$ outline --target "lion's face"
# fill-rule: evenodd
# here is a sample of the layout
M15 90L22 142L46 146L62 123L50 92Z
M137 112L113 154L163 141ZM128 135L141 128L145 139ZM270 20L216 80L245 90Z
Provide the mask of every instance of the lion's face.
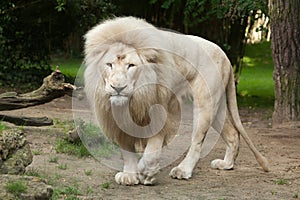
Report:
M105 84L105 91L110 97L111 104L119 106L125 104L133 93L134 91L135 85L138 79L140 68L142 67L143 63L141 58L135 50L128 47L124 48L112 48L103 59L103 76Z

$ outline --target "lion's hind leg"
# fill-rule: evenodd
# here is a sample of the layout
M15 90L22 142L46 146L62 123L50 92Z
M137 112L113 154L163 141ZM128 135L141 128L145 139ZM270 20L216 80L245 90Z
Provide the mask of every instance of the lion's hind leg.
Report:
M229 118L231 117L227 115L227 116L223 129L222 134L221 134L223 139L226 144L226 151L224 159L216 159L211 162L211 167L213 168L225 170L232 169L234 165L235 160L238 154L239 148L239 134Z
M198 128L193 135L191 145L186 156L180 164L172 169L169 175L173 178L180 179L188 179L192 177L192 173L195 166L200 158L200 154L202 147L203 142L206 136L207 130L209 129L210 125L210 119L211 113L209 105L208 107L204 108L204 106L202 112L193 112L197 114L198 124Z

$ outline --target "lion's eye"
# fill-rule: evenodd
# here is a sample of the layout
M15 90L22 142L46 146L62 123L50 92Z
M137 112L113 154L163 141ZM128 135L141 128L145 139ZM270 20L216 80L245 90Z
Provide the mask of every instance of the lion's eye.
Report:
M133 64L128 64L127 70L128 69L136 66Z
M112 68L112 63L106 63L107 66L111 68Z

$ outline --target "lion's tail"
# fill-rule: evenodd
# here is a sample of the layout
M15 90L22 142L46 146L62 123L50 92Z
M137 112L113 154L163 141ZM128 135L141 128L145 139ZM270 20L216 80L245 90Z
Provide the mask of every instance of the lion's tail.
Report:
M234 81L234 76L232 72L231 71L230 79L227 86L227 94L228 108L233 120L233 122L235 126L238 130L253 153L256 159L263 169L264 171L268 172L269 170L269 164L267 159L258 151L249 137L243 126L239 116L238 110L236 97L236 93Z

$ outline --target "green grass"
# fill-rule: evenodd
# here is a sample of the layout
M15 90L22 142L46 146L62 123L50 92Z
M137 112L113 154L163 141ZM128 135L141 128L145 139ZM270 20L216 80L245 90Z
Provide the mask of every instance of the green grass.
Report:
M32 150L32 154L35 155L41 155L41 151L39 150Z
M92 170L85 170L84 173L86 176L91 176L92 174Z
M82 141L76 142L71 142L66 138L61 138L56 142L55 149L57 153L65 153L69 155L74 155L78 157L86 157L90 155L89 151L86 148L81 142ZM75 127L74 121L72 120L65 121L61 121L58 119L54 119L54 127L59 128L60 128L64 131L63 132L67 134L67 132L74 129ZM52 158L48 161L51 162L57 162L57 158Z
M0 132L2 132L2 131L7 129L7 126L3 123L4 122L0 120Z
M86 148L81 142L79 143L72 143L68 141L65 139L59 139L56 144L55 149L57 153L65 153L69 155L74 155L78 157L86 157L90 155L90 153Z
M82 62L82 59L70 59L59 57L53 57L50 64L52 69L54 70L57 67L55 66L59 66L59 70L65 75L67 76L76 77L78 71L81 66Z
M75 125L73 120L66 120L64 121L57 118L54 118L53 121L54 124L53 127L62 129L64 133L66 133L71 130L75 128Z
M293 198L298 198L299 197L298 193L294 193Z
M111 156L116 149L116 148L106 137L99 133L101 132L99 127L91 123L85 123L78 121L77 124L82 123L83 123L81 126L81 130L84 134L81 135L81 138L84 142L89 148L88 148L93 156L97 158L107 157Z
M57 167L62 170L66 170L68 168L67 164L63 163L61 165L60 163Z
M57 153L65 153L69 155L74 155L78 157L86 157L91 155L92 154L88 151L92 149L87 149L85 146L86 145L99 147L96 145L91 145L98 142L101 144L103 148L97 148L93 150L93 155L102 156L106 156L111 155L111 154L113 150L113 145L109 142L102 136L99 135L100 130L99 127L94 125L90 123L83 123L83 121L78 121L77 124L78 126L80 123L81 130L84 134L81 135L82 139L85 141L85 145L81 141L75 142L68 141L68 139L66 138L60 139L56 142L55 149ZM64 129L62 130L66 133L70 130L74 129L75 126L74 121L66 121L64 122L57 119L54 119L54 127ZM55 160L54 160L50 162L55 162Z
M94 193L93 188L89 186L86 191L87 196L88 195Z
M287 180L285 179L281 179L283 178L275 180L274 179L274 183L278 185L286 185L287 184Z
M21 193L26 193L27 189L27 187L23 182L19 181L15 181L15 182L8 183L6 186L6 191L12 194L16 197L19 197Z
M82 78L76 78L77 76L77 73L81 74L81 75L77 77L84 77L82 75L83 70L80 70L81 64L82 66L82 60L84 60L79 58L73 59L69 59L62 57L56 57L52 58L50 63L52 71L53 70L55 70L56 66L58 66L60 71L64 74L65 78L65 82L71 83L74 84L76 80L76 86L83 85L83 81Z
M63 196L64 197L63 199L73 200L77 199L75 200L80 199L76 196L79 195L81 195L81 193L78 188L78 185L75 185L71 186L67 186L61 189L57 188L55 188L53 193L52 200L62 199L59 197Z
M100 133L100 131L99 127L93 124L89 123L83 123L83 121L79 121L78 120L77 125L81 123L80 128L82 133L84 133L85 134L81 134L81 138L84 142L84 144L83 145L82 141L74 142L68 141L68 139L66 138L58 139L57 143L56 141L55 149L57 153L65 153L69 155L74 155L81 158L82 157L87 157L91 155L91 154L97 157L107 157L111 155L115 150L115 146L106 138L102 135L98 133ZM66 124L62 122L63 126L61 126L60 123L55 123L56 128L57 127L62 127L66 126ZM85 145L89 146L88 150Z
M50 163L58 163L58 157L56 156L52 157L50 157L49 160Z
M238 85L238 92L239 96L238 98L239 106L256 107L264 107L269 108L273 107L274 97L274 84L272 76L273 76L273 64L271 50L270 46L270 42L264 42L259 44L249 45L246 46L245 55L243 59L243 66L239 84Z
M110 187L110 182L105 182L101 184L101 189L109 189Z
M29 168L28 168L25 173L25 175L30 176L38 177L39 178L43 178L43 176L42 176L37 168L31 168L33 167Z

